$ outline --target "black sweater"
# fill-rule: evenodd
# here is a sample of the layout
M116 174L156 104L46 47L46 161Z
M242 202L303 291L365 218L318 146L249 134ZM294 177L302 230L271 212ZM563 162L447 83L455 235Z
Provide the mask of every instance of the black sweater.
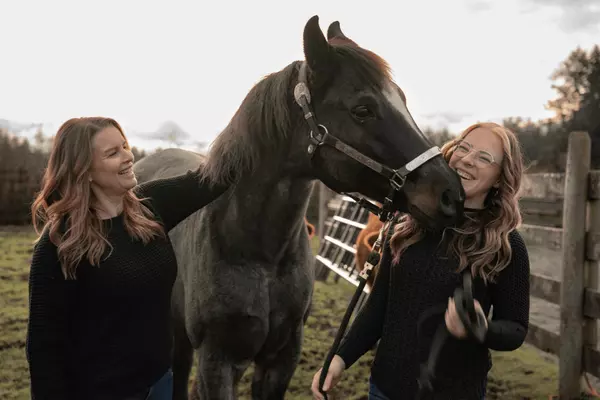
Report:
M393 264L390 249L386 245L373 289L365 305L353 323L337 354L343 359L348 368L379 341L371 372L372 381L391 399L414 399L417 392L420 367L427 359L435 331L440 324L444 324L444 315L448 299L462 282L460 273L455 272L458 262L446 256L446 252L439 246L441 235L429 233L424 239L405 250L398 264ZM529 309L529 261L527 249L522 238L517 231L512 231L509 238L512 249L512 261L498 276L495 283L489 283L487 287L479 277L473 280L473 295L481 304L486 315L493 304L493 316L483 345L472 339L460 339L450 336L445 343L436 366L435 398L452 399L481 399L485 393L485 379L491 366L490 349L506 351L516 349L523 343L528 329ZM418 329L419 318L438 308L438 312L425 319Z
M146 245L130 237L125 229L121 215L104 221L108 229L108 240L113 248L112 253L95 268L84 260L77 266L77 280L65 280L57 256L57 248L50 240L46 229L34 249L29 280L29 316L27 338L27 357L30 369L32 399L117 399L143 391L167 371L171 363L172 337L170 315L170 298L177 270L176 259L169 239L156 238ZM147 202L167 232L188 216L212 201L224 192L224 187L211 188L200 184L196 173L189 172L178 177L152 181L138 186L135 190L139 198L148 197Z

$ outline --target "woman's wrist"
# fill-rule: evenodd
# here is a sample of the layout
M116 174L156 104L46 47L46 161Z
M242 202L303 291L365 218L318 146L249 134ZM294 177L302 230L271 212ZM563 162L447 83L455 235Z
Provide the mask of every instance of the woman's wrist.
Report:
M334 357L335 358L337 358L342 367L342 370L345 370L346 368L346 364L342 357L336 354Z

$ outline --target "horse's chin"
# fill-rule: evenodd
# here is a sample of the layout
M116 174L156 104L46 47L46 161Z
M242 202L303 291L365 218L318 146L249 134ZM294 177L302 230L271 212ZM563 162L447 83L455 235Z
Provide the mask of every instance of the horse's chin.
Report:
M421 227L429 230L435 227L436 224L434 219L429 216L418 208L417 206L413 205L409 205L408 208L407 213L411 215L415 219L416 219Z
M356 184L351 184L342 182L338 180L327 177L320 177L319 180L327 187L335 192L339 194L345 193L356 192Z
M397 194L393 198L392 209L393 212L408 213L416 219L421 227L428 231L435 232L443 230L447 224L441 219L429 215L421 210L418 206L409 203L404 196ZM367 198L378 202L382 205L385 200L386 195L382 194L384 190L377 190L377 187L365 192L364 186L361 191L357 190L356 182L346 183L335 180L328 180L320 179L330 189L340 194L349 193L359 194Z
M425 213L416 206L414 205L409 205L407 213L411 215L414 219L418 221L419 225L424 229L429 232L440 232L444 230L447 225L444 221L433 217Z

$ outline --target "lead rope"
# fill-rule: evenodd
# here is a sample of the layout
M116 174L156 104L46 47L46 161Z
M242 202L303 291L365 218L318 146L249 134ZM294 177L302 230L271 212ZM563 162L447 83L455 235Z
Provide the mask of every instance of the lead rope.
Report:
M319 390L326 400L328 399L327 395L323 388L331 362L337 351L342 338L345 332L352 314L366 283L374 268L379 265L381 258L381 249L385 248L391 230L394 225L392 216L389 214L383 214L380 218L386 221L380 230L379 235L371 250L363 269L359 274L359 284L352 298L343 318L333 343L326 358L320 375Z

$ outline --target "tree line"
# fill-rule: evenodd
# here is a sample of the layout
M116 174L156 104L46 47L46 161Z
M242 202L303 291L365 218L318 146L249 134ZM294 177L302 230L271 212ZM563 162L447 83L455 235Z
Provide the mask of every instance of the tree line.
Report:
M592 168L600 169L600 46L596 45L587 51L579 47L572 51L551 74L552 86L557 96L548 100L545 107L555 115L551 118L535 121L526 118L507 116L502 123L517 134L521 143L529 172L565 172L566 152L569 133L576 130L588 131L592 140ZM438 131L430 130L426 132L438 144L450 139L455 132L451 133L446 128Z

